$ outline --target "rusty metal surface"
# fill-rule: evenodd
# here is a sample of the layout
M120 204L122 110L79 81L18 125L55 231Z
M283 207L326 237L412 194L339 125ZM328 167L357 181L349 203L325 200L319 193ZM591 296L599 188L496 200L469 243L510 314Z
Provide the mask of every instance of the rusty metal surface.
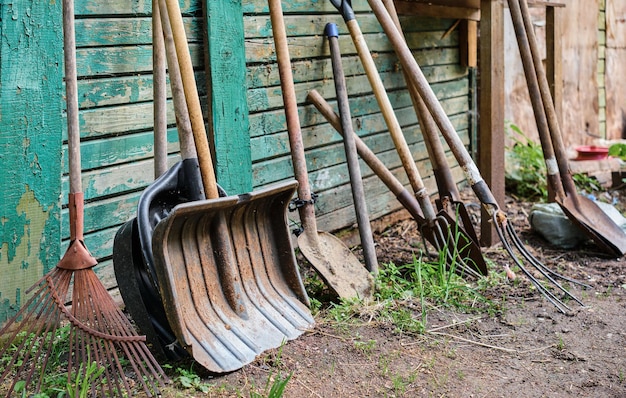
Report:
M580 227L583 232L608 254L613 254L617 256L622 255L626 252L626 236L621 228L594 202L583 195L579 195L574 192L566 192L566 196L561 198L557 197L556 201L567 216L569 220Z
M265 350L280 346L284 341L294 339L313 325L314 321L308 306L309 302L296 263L285 215L289 201L298 183L294 181L281 184L248 194L194 202L175 207L170 215L157 226L154 233L153 248L158 279L169 322L182 345L207 369L214 372L225 372L239 369Z

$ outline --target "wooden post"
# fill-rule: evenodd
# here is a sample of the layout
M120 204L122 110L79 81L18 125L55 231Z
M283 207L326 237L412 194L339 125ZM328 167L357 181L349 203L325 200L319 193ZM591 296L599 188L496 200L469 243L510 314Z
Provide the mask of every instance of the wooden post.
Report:
M546 9L546 73L555 108L558 121L562 126L562 105L563 101L562 97L563 89L562 66L562 35L561 22L562 7L557 7L547 4Z
M26 299L25 291L56 265L60 257L60 214L62 134L64 130L63 61L61 2L21 1L17 0L0 7L0 110L0 162L2 169L0 176L0 222L2 233L0 244L0 325L16 312Z
M479 111L480 118L479 127L479 168L484 179L493 193L499 205L503 206L505 197L504 180L504 145L505 141L504 126L504 52L503 3L499 0L481 0L480 39L480 88ZM497 234L484 207L481 214L481 245L490 246L499 240Z
M238 194L252 191L252 171L247 96L246 71L243 14L241 1L213 1L203 0L205 28L205 62L209 111L208 128L209 140L214 143L213 159L215 159L216 176L219 185L229 194Z

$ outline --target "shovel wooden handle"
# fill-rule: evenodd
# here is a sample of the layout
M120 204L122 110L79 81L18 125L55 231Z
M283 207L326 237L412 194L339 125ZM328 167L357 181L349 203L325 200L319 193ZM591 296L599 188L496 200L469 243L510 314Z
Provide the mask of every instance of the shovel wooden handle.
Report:
M381 0L368 0L369 4L394 48L404 68L423 100L458 162L462 168L469 183L477 196L482 203L491 205L499 209L497 202L481 175L477 167L446 114L403 38Z
M207 199L215 199L219 197L218 189L204 121L188 45L179 4L177 0L166 0L166 4L169 17L181 75L187 105L201 173L204 188Z
M407 174L410 183L421 208L427 219L431 220L435 218L435 212L424 184L411 152L407 143L388 96L364 37L356 20L349 1L341 0L343 1L331 1L342 15L346 23L356 49L382 113L398 154Z
M153 0L152 7L152 30L153 52L153 110L154 132L154 176L157 178L167 171L167 92L166 65L165 46L158 2Z
M306 163L305 152L298 113L296 95L287 40L286 30L283 15L281 0L269 0L268 3L279 72L288 133L295 178L299 183L297 191L299 199L305 204L298 208L303 228L309 237L317 234L317 228L315 216L315 209L313 204Z
M171 90L178 133L181 159L188 159L197 158L189 114L185 98L184 90L173 37L168 11L166 7L166 0L158 0L159 10L160 15L166 55L169 72Z

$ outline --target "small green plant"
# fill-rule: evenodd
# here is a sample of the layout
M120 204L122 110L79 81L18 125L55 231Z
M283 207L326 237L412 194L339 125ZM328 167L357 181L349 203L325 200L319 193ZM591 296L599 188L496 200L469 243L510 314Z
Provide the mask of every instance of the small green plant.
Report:
M181 368L177 368L176 371L177 375L174 379L175 382L183 388L188 389L192 389L204 393L208 392L212 386L211 384L203 382L201 378L192 368L188 369Z
M599 191L603 189L599 181L594 177L589 176L586 174L581 173L577 173L572 175L574 181L577 188L589 194L592 194Z
M367 341L355 340L353 343L356 350L362 353L368 357L368 358L371 357L372 352L376 348L377 342L376 340L371 339Z
M87 365L81 363L78 370L71 380L66 383L66 390L68 397L74 397L85 398L89 396L90 389L93 383L95 383L105 370L103 366L98 365L97 361L91 361L91 357L88 349L87 354Z
M512 193L520 197L531 200L539 200L546 201L548 191L547 191L546 168L541 145L528 138L518 126L509 122L507 132L514 144L506 148L505 169L505 179L506 189Z
M626 143L616 143L609 146L609 148L608 155L614 157L620 158L622 160L626 161Z
M293 374L291 371L288 376L283 378L279 371L276 377L273 377L273 373L269 374L266 384L264 394L259 393L254 391L250 393L250 398L279 398L283 397L285 389Z
M559 336L558 341L556 345L556 349L560 351L563 351L565 348L565 343L562 337L563 336Z

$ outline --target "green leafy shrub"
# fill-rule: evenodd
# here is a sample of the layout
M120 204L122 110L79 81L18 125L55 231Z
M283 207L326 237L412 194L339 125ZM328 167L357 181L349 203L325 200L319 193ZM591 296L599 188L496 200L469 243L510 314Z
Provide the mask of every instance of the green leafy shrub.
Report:
M519 127L512 123L508 123L507 133L513 141L513 145L506 148L505 167L505 187L508 192L518 197L534 201L546 201L548 193L546 175L546 168L541 145L529 139Z

